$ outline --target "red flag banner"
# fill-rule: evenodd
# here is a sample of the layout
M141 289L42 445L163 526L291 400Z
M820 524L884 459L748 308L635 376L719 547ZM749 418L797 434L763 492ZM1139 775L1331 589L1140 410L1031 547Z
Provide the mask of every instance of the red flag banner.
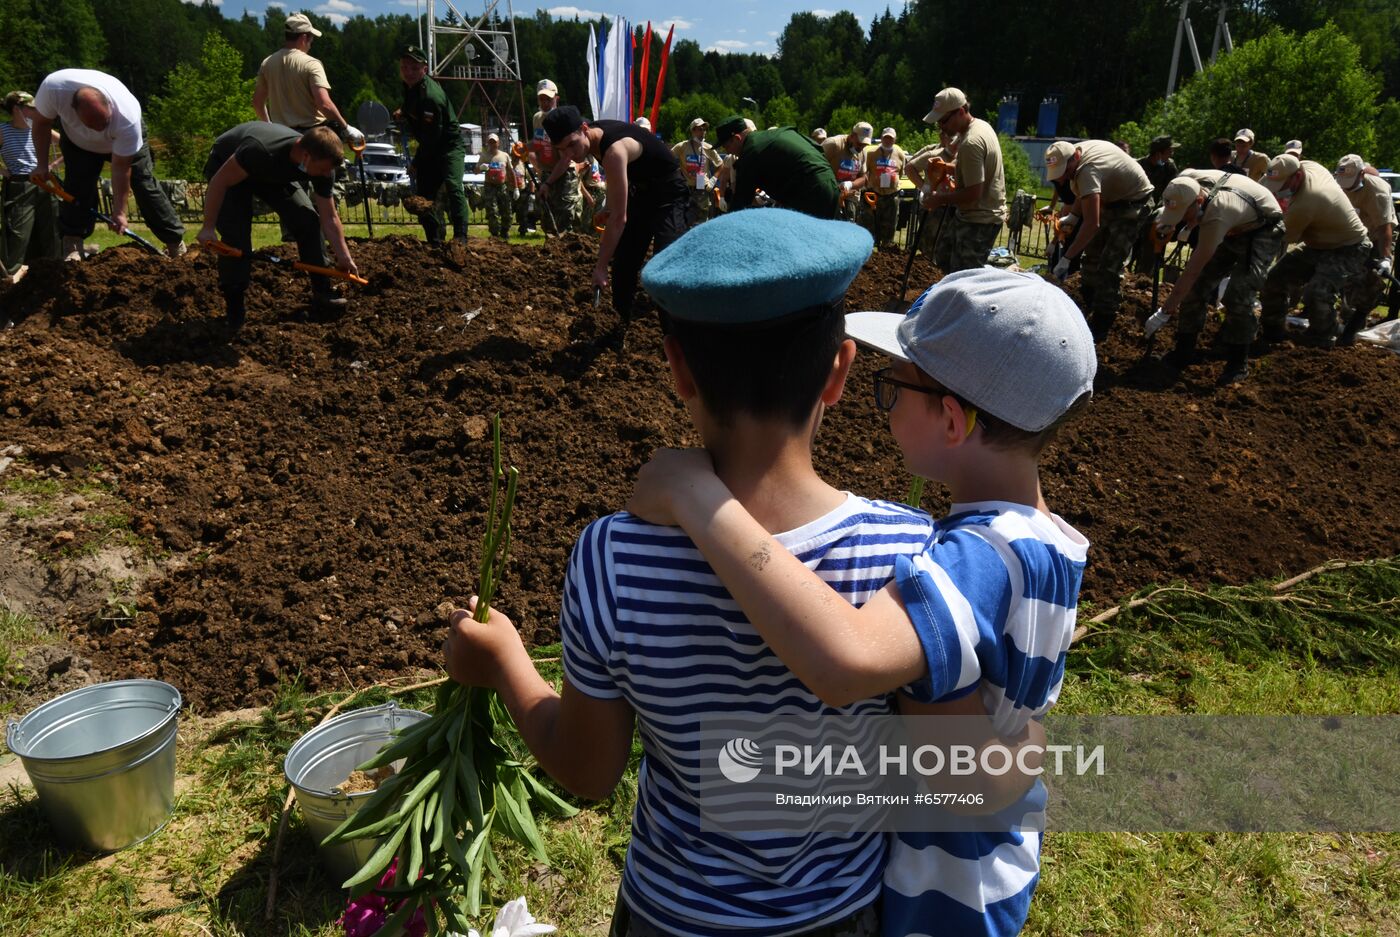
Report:
M652 43L652 30L650 21L648 21L643 42L643 47L641 59L640 86L640 103L637 110L644 114L646 110L647 94L649 85L650 55Z
M671 45L674 32L674 23L668 32L664 47L661 54L661 59L658 77L650 114L650 119L654 129L658 124L659 109L663 92Z

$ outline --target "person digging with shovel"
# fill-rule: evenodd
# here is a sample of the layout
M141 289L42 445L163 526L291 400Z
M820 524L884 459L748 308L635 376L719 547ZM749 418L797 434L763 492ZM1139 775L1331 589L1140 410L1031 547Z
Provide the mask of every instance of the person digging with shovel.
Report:
M196 238L202 246L219 241L242 252L242 256L219 256L219 284L226 303L227 325L237 332L246 316L245 293L250 280L252 205L255 195L271 206L296 237L302 263L327 267L323 238L329 241L336 256L335 268L353 275L358 274L332 198L332 182L335 171L344 159L342 144L335 132L324 125L303 133L275 124L253 121L236 126L217 137L203 171L209 183L204 204L204 224ZM325 275L311 275L312 307L328 311L343 309L348 301L335 293ZM309 181L315 204L297 184Z
M602 235L592 281L595 291L608 285L611 268L613 305L625 324L630 321L640 272L649 246L660 252L690 228L688 217L689 193L681 178L678 160L668 147L652 133L632 123L610 120L584 121L576 107L562 105L546 113L542 124L560 157L550 178L541 182L542 187L569 182L574 163L596 157L606 180L607 225Z
M1230 277L1224 296L1225 319L1221 341L1226 352L1226 365L1216 384L1223 386L1238 382L1248 375L1248 350L1259 328L1254 304L1272 262L1279 254L1283 237L1283 213L1272 193L1245 175L1227 174L1219 170L1188 170L1174 178L1163 190L1163 207L1155 223L1160 239L1172 238L1178 226L1198 229L1198 238L1190 258L1158 313L1150 319L1144 333L1148 339L1167 319L1177 314L1175 347L1161 359L1172 384L1194 360L1197 339L1206 322L1208 302L1215 296L1222 278Z

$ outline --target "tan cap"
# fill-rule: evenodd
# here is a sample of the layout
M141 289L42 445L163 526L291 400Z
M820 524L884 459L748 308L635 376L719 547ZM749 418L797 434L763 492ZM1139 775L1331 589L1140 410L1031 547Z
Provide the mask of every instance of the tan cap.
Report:
M895 128L891 127L886 127L881 132L881 139L888 137L892 139L897 139L897 134Z
M692 131L698 128L704 129L708 127L707 121L700 117L696 117L690 124L690 128Z
M1237 131L1233 139L1236 142L1243 140L1252 145L1255 141L1255 136L1253 130L1244 128Z
M320 37L323 33L314 27L308 16L302 13L294 13L286 17L284 29L285 33L296 34L308 33L315 37Z
M634 124L646 130L651 130L651 124L649 119L644 116L639 116L635 119Z
M1290 154L1283 154L1276 157L1270 162L1266 172L1259 181L1265 188L1274 193L1279 192L1292 177L1300 171L1301 167L1300 159Z
M1365 162L1358 154L1347 154L1340 159L1334 172L1334 178L1343 190L1348 190L1355 186L1360 178L1365 166Z
M487 135L486 140L488 142L495 142L499 143L499 135L493 132Z
M823 127L819 127L812 130L811 138L819 142L824 141L827 137L827 132Z
M748 131L756 131L756 125L751 119L747 118L743 118L745 126Z
M0 105L5 111L11 111L17 106L22 105L29 106L33 104L33 96L25 91L15 90L7 94Z
M936 94L931 111L923 118L925 123L936 124L951 112L967 105L967 99L964 93L956 88L950 87L942 90Z
M872 126L869 122L861 121L854 124L849 134L863 143L867 143L871 140L874 131Z
M1190 176L1180 175L1171 180L1164 189L1162 197L1162 209L1157 222L1158 227L1174 227L1179 224L1187 211L1201 193L1202 189L1198 181Z
M1069 160L1075 152L1074 145L1066 141L1056 141L1045 151L1045 163L1047 179L1053 182L1063 176Z
M1298 156L1301 156L1303 145L1302 141L1297 139L1293 139L1286 142L1284 148L1284 152Z
M552 97L558 95L558 89L556 85L552 80L547 79L543 79L537 83L537 97L541 95L548 95Z

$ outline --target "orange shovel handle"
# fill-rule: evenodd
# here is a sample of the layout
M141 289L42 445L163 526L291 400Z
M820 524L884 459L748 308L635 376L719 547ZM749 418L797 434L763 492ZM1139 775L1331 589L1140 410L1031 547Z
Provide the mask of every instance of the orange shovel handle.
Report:
M312 265L299 262L290 262L281 258L252 255L252 259L284 266L290 266L296 270L354 282L360 285L367 285L369 280L335 268ZM244 255L244 251L220 241L212 241L202 245L205 249L231 257L239 257Z

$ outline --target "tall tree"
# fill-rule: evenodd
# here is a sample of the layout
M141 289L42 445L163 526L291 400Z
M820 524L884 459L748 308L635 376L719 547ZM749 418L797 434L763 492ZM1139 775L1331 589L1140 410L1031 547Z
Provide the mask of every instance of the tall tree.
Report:
M254 81L242 77L242 62L238 53L217 31L211 30L206 36L198 65L180 64L171 72L168 95L153 99L149 111L149 123L152 135L160 144L154 148L164 174L179 176L188 179L201 179L203 167L214 139L226 129L255 118L251 102Z
M106 41L90 0L0 0L0 36L4 37L3 52L0 56L0 88L34 90L47 74L58 69L72 67L98 68L106 51Z

